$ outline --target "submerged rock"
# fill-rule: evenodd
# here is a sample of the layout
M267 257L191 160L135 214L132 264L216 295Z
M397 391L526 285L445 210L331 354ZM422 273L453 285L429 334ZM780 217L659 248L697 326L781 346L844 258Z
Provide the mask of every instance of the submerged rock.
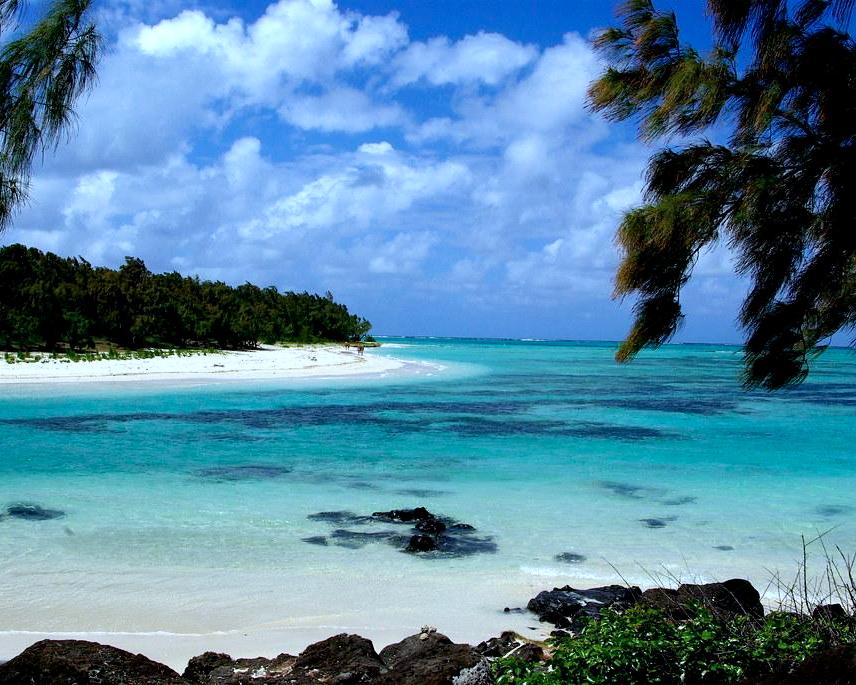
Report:
M498 552L498 547L492 537L488 536L477 536L463 533L469 533L469 531L459 531L462 533L457 535L447 534L442 535L437 538L439 553L440 558L448 558L470 556L477 554L490 554Z
M597 618L602 609L609 608L624 610L637 602L642 593L638 587L628 587L615 585L586 589L576 589L569 586L541 592L529 601L527 608L538 616L540 621L552 623L560 628L580 629L588 619Z
M327 537L318 535L320 536L312 536L300 539L305 543L320 546L328 546L328 541Z
M849 513L853 510L853 506L843 505L838 505L834 504L832 505L822 505L815 508L815 513L824 517L833 517Z
M697 497L693 496L679 496L673 498L665 499L661 501L662 504L668 506L682 506L688 504L694 503L697 501Z
M264 464L248 464L241 465L214 467L199 469L194 473L198 477L221 481L260 480L279 478L291 472L290 468L281 466Z
M674 517L667 517L663 518L644 518L639 520L646 525L646 527L655 529L660 528L666 527L667 523L677 519Z
M450 494L448 491L428 489L415 489L402 489L394 491L398 494L411 497L424 498L442 496Z
M140 654L133 654L117 648L86 641L72 640L43 640L32 645L19 655L0 666L0 685L186 685L186 681L171 669Z
M560 562L575 564L584 562L587 559L584 555L576 553L567 552L556 555L553 560Z
M370 543L383 542L392 544L399 546L405 543L407 538L398 534L394 531L378 531L374 532L352 531L344 529L336 529L330 534L330 539L335 545L354 549L361 548Z
M6 516L19 519L33 521L41 521L61 518L65 516L65 512L58 510L46 509L36 504L28 503L16 503L7 507L6 512Z
M326 511L324 512L318 512L307 516L308 520L318 521L340 525L358 525L372 522L372 517L358 515L349 511Z

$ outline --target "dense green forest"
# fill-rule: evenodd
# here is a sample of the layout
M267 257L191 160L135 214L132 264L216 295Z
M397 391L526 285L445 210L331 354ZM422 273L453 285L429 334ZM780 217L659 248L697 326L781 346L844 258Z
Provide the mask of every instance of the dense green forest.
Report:
M131 349L147 347L211 347L234 349L254 347L261 343L357 340L369 331L371 323L350 313L345 305L336 303L330 293L325 296L293 292L279 293L275 287L261 288L248 283L234 288L222 282L203 281L176 273L152 274L141 259L129 257L118 270L93 266L83 259L62 257L18 244L0 249L0 350L34 350L91 349L100 343Z

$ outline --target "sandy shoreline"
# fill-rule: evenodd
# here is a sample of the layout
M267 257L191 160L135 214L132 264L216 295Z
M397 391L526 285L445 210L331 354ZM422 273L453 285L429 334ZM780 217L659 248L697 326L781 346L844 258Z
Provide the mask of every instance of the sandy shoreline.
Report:
M362 356L354 349L346 349L342 346L317 344L291 347L263 346L258 350L234 351L136 359L77 361L44 358L38 361L9 363L0 359L0 385L15 385L104 382L239 380L298 379L380 375L402 370L409 364L403 360L375 355L369 350Z

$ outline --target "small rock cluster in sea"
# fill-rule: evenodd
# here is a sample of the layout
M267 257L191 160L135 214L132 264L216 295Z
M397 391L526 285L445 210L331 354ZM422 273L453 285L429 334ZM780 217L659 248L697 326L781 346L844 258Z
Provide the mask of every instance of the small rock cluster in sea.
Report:
M374 512L370 515L360 515L347 511L336 511L320 512L307 516L310 520L323 522L336 526L348 526L348 528L337 527L327 536L319 535L303 538L304 542L320 546L335 545L348 548L360 548L370 543L381 542L394 546L408 553L422 555L428 553L432 558L467 556L480 553L492 553L497 551L497 547L491 536L477 536L475 527L448 517L435 515L424 507L417 507L412 509L398 509ZM380 530L353 530L354 527L375 526L379 524L394 524L397 528L410 527L408 532L387 528Z

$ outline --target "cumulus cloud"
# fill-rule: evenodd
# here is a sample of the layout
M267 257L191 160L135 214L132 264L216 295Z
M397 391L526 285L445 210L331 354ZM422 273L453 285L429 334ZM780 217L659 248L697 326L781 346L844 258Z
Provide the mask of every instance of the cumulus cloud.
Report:
M572 130L577 136L581 148L592 141L592 135L602 130L585 110L585 96L588 85L598 72L599 63L589 44L577 34L565 34L562 44L545 49L530 72L495 93L466 95L455 101L455 117L437 117L427 120L409 134L413 142L428 142L447 139L460 143L467 143L487 146L499 144L527 134L546 134L565 138Z
M348 87L338 87L318 96L292 96L279 109L279 113L283 120L299 128L307 130L338 131L353 133L363 132L378 128L398 127L406 122L407 116L404 110L397 104L384 105L376 104L363 91Z
M248 25L236 17L220 24L199 10L184 11L174 18L163 20L152 26L141 25L129 37L143 53L166 58L178 55L201 55L216 63L226 85L259 97L282 78L318 82L330 77L338 70L377 63L407 41L406 29L393 14L383 17L365 17L343 12L330 0L281 0L269 6L263 16Z
M425 42L413 42L395 60L392 83L397 86L414 83L422 79L433 85L460 84L479 82L490 85L496 85L534 60L538 53L534 46L517 43L500 34L480 32L475 35L469 35L454 43L445 37L438 37Z
M372 229L385 230L388 222L420 202L442 197L446 202L463 191L470 181L468 168L459 162L428 163L396 153L388 143L362 144L356 154L339 157L338 163L348 162L344 167L313 179L294 192L279 199L264 208L258 216L238 228L241 237L252 240L266 240L278 235L337 227L347 233Z
M639 201L646 151L629 139L606 139L607 127L584 109L585 89L600 65L586 40L570 32L556 45L528 46L498 34L481 32L456 40L443 36L413 43L399 15L360 15L328 0L277 0L259 16L247 18L164 0L158 13L138 0L122 0L113 7L114 40L100 67L100 84L80 111L79 132L34 178L31 205L23 210L4 242L19 240L65 254L82 255L97 263L118 264L128 253L143 256L151 266L239 282L250 280L287 288L326 290L353 297L380 326L395 307L380 293L395 291L402 302L431 301L439 313L448 307L473 307L488 321L512 306L526 311L537 303L597 313L608 302L617 255L611 239L622 211ZM712 256L699 267L705 272L723 268ZM430 115L418 105L422 95L433 102ZM470 311L463 320L479 321Z

